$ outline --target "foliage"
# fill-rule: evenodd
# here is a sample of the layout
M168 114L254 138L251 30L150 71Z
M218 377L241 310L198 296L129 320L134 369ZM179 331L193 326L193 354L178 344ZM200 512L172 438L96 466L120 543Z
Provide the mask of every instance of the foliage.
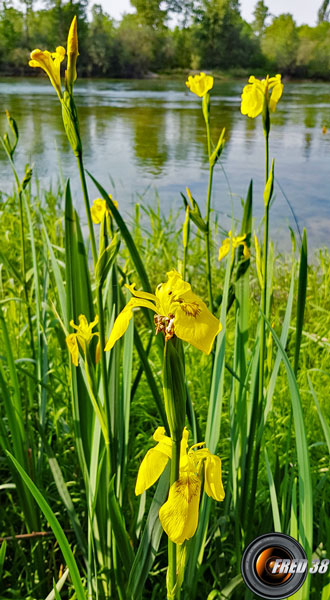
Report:
M264 32L266 25L266 20L270 15L268 7L265 4L263 0L258 0L253 13L254 16L254 20L252 25L255 32L260 36Z
M298 35L294 20L290 14L284 14L274 18L272 24L266 29L262 38L261 45L263 53L270 63L273 68L275 67L281 72L291 74L295 69L299 40Z
M31 49L36 48L52 50L65 43L65 36L74 13L78 19L80 61L78 75L92 77L142 77L151 72L159 72L170 69L219 69L223 71L234 68L248 69L265 67L292 76L330 78L329 62L330 45L328 32L329 16L328 3L324 2L319 11L319 25L313 27L305 26L297 27L291 15L285 14L271 18L268 7L263 0L258 0L255 5L253 23L248 23L241 17L239 2L235 0L168 0L164 3L157 0L132 0L132 12L124 15L120 22L116 22L99 4L94 4L87 19L87 0L60 2L49 0L46 8L33 9L33 4L27 1L25 11L9 3L2 3L0 14L0 73L7 75L33 75L27 65Z
M269 238L270 209L274 188L274 158L270 168L269 141L273 113L282 94L281 74L261 81L251 76L242 93L241 112L261 121L265 138L263 242L253 235L253 181L229 232L220 231L212 209L212 184L225 142L225 129L219 130L217 145L212 145L210 95L214 78L204 73L188 77L187 87L199 97L205 124L209 173L205 215L189 191L183 198L186 217L183 229L177 232L177 218L165 221L154 207L143 208L151 223L142 229L137 204L133 223L122 217L120 205L84 166L85 152L73 91L78 53L77 21L74 16L68 33L66 70L63 91L59 67L66 51L61 47L53 54L35 49L29 66L43 68L57 91L68 141L76 158L89 234L82 228L68 179L64 192L64 212L49 194L49 207L31 193L32 168L17 164L15 153L20 133L15 119L6 111L8 129L0 139L13 175L15 193L0 205L0 231L3 241L0 253L0 437L2 481L1 521L4 534L0 551L0 570L9 598L57 598L136 600L167 596L167 600L197 600L201 597L247 599L251 596L237 572L246 543L267 530L289 533L302 543L309 560L329 554L329 507L328 486L329 410L324 398L329 369L328 308L329 254L320 252L320 266L309 270L306 230L298 244L292 231L292 255L280 261ZM145 51L136 54L157 67L156 55L171 56L166 28L129 14L121 21L122 50L131 42L130 53L143 39ZM215 29L241 36L244 29L237 0L203 1ZM308 576L296 598L326 597L328 583ZM270 46L274 30L282 23L298 45L297 33L291 15L282 15L266 30L262 41ZM99 7L92 13L110 39L115 32L112 22ZM91 208L86 177L90 178L100 195ZM283 60L289 70L287 47L283 42L276 60ZM149 451L152 431L158 446ZM69 14L72 4L55 7ZM21 540L29 545L29 552L21 552ZM206 26L202 16L195 28ZM317 314L309 328L309 315Z

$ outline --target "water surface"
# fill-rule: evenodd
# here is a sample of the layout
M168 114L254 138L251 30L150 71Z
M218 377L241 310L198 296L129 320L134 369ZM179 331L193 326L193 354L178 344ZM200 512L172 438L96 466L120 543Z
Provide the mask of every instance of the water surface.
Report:
M188 185L203 210L207 190L208 172L206 139L200 99L189 92L182 81L138 80L121 81L107 80L86 80L77 82L75 92L85 153L85 165L114 196L129 220L134 201L155 204L157 189L162 212L177 211L182 205L180 194ZM273 116L270 143L270 156L275 158L275 198L271 211L272 234L282 243L289 245L288 225L296 228L288 202L295 214L300 228L307 227L310 245L317 247L324 244L329 246L330 214L330 83L286 83L283 96ZM226 127L226 144L221 161L215 168L213 204L219 223L225 228L230 228L232 215L239 217L241 213L241 197L245 197L250 179L254 181L254 213L257 228L263 213L264 142L261 118L251 119L240 114L240 96L244 82L216 82L212 93L211 132L215 143L222 127ZM20 138L16 161L22 168L26 161L32 161L41 184L45 188L57 181L59 164L64 179L70 177L76 204L83 214L79 180L74 157L67 141L61 121L60 106L55 92L46 79L0 79L0 97L2 109L9 109L19 124ZM7 162L2 150L0 156L0 189L9 192L12 186ZM94 187L90 185L91 199L98 195ZM1 131L5 129L6 118L2 116ZM321 133L324 125L329 128L329 133Z

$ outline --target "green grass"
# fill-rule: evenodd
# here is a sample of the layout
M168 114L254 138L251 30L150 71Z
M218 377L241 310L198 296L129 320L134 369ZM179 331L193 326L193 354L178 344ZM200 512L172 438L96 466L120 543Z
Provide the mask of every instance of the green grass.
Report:
M241 468L241 458L250 446L252 472L255 446L250 444L246 419L253 409L251 397L239 402L239 383L231 374L243 363L237 352L237 304L231 302L230 281L234 281L236 270L232 274L224 261L219 264L215 258L223 235L213 224L213 258L212 267L214 298L223 293L228 302L220 305L226 328L218 340L220 379L214 392L214 408L221 424L220 439L207 423L212 361L190 346L185 349L186 377L195 417L199 441L207 435L210 448L221 456L226 497L224 503L208 502L201 511L209 526L206 544L196 536L192 544L203 544L203 562L196 580L194 563L187 567L186 598L192 585L196 598L220 598L220 589L231 588L231 599L250 597L237 578L243 546L259 534L280 527L285 532L299 533L299 519L308 519L314 538L312 551L324 556L329 556L329 430L330 411L327 392L330 372L330 299L329 295L330 255L327 249L318 250L309 260L305 315L301 315L301 293L295 284L292 289L292 307L284 349L280 341L286 314L293 268L297 281L299 256L281 255L275 248L270 312L266 333L267 368L265 377L268 390L277 353L280 363L263 433L253 514L244 515L244 505L249 506L250 482L236 481L234 465ZM51 531L57 517L79 570L83 586L87 585L89 569L94 569L97 553L90 549L88 535L91 511L96 511L99 519L106 513L99 496L94 507L86 495L86 474L82 469L81 454L88 451L77 444L77 410L85 414L85 436L90 435L88 425L93 413L91 404L72 408L70 365L62 323L67 327L73 311L64 304L68 288L68 260L65 251L63 195L59 191L28 195L26 207L32 220L24 219L27 246L35 251L27 253L27 279L37 357L32 362L23 285L20 276L20 249L16 233L19 229L18 201L15 195L3 199L0 209L1 266L0 275L0 309L3 315L3 331L0 341L1 424L0 433L2 449L15 450L15 455L55 515L40 512L3 451L0 458L1 485L0 536L11 537L0 551L0 563L3 567L1 588L6 598L45 598L70 562L69 554L64 559L59 545ZM131 380L128 389L129 433L125 448L123 489L124 503L119 495L112 508L111 522L115 532L127 528L129 541L136 557L129 585L133 598L142 568L149 570L142 597L146 599L166 596L167 541L159 528L151 493L147 493L145 500L135 497L134 488L138 467L147 449L153 445L152 434L161 423L160 412L144 372L138 377L131 402L129 391L139 371L140 359L134 347ZM156 207L140 208L140 213L128 227L138 250L152 290L165 278L166 271L178 267L178 255L182 259L181 234L176 227L176 215L163 216ZM258 326L260 292L252 248L252 261L241 292L243 302L248 296L249 310L240 317L248 325L249 337L244 349L247 373L252 377ZM187 277L197 295L207 298L203 241L193 227L187 262ZM118 259L117 288L122 282L122 270L142 288L124 233ZM158 344L152 343L148 358L153 384L161 391L161 361ZM95 485L104 485L105 467L99 434L94 426L95 462ZM295 513L300 481L307 481L310 475L313 494L313 517L309 512L311 499ZM145 349L152 331L150 322L140 310L135 317L135 323ZM312 599L320 598L327 579L315 575L310 582ZM74 583L72 573L58 592L61 598L72 598ZM116 537L124 543L118 547L119 560L126 561L125 534L118 533ZM13 538L37 530L50 532L49 537ZM153 502L149 517L154 537L148 536L143 524ZM78 314L85 302L75 288ZM166 481L158 487L159 498L166 497ZM103 573L96 567L101 582L109 576L105 563ZM82 377L72 380L82 391L86 383ZM248 528L242 533L238 527L238 517L244 527L248 515ZM114 575L119 589L124 583L118 573ZM125 371L121 371L117 386L124 384ZM114 359L119 370L121 357L118 351ZM302 426L306 431L306 444L302 445ZM124 361L129 365L128 345ZM143 530L143 542L136 553ZM159 546L155 556L151 546ZM310 469L304 460L309 455ZM298 357L297 338L301 343ZM245 488L246 498L240 495Z

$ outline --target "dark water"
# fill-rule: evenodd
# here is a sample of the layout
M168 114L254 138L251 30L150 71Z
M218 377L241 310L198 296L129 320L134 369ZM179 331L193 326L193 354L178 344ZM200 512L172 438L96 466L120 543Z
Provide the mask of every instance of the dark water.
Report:
M207 188L208 174L206 138L200 100L186 89L183 81L134 81L77 81L75 95L80 119L85 155L85 165L116 198L123 212L129 215L134 201L154 205L158 191L161 209L165 214L182 206L180 194L188 186L203 209ZM330 83L287 83L276 111L273 115L270 142L270 158L275 157L276 195L271 211L272 236L289 247L288 225L296 227L285 194L291 205L301 229L307 227L311 246L330 245ZM261 118L251 119L240 114L240 95L245 81L216 83L212 92L211 131L214 143L221 128L225 126L227 143L221 161L215 168L213 206L223 227L230 228L232 216L239 217L241 213L241 196L245 197L250 179L254 181L254 214L257 227L263 213L264 143ZM37 80L23 79L0 79L0 97L3 110L8 108L19 124L20 140L16 160L21 169L27 160L34 163L36 173L43 187L57 183L59 165L64 179L70 176L77 206L83 206L76 164L62 127L59 103L55 92L46 78ZM10 191L12 185L4 153L0 152L0 189ZM91 199L99 195L90 184ZM1 119L1 132L5 130L6 118ZM329 133L322 133L322 125L329 127Z

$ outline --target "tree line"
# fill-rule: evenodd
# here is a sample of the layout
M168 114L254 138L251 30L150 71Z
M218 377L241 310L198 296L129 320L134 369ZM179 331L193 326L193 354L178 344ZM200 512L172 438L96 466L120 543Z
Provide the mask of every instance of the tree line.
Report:
M317 24L313 27L307 25L297 26L290 13L272 16L264 1L260 0L256 3L252 22L248 23L241 17L239 0L131 0L132 13L125 14L119 22L106 13L100 4L94 4L88 13L88 0L71 1L44 0L44 7L34 10L34 0L21 0L19 7L10 1L2 0L0 12L0 74L5 75L37 75L27 65L30 51L35 48L54 50L59 45L65 45L67 32L74 13L78 17L79 40L79 75L93 77L138 77L174 69L208 69L224 71L250 69L277 72L293 77L330 79L330 0L324 0L315 13Z

